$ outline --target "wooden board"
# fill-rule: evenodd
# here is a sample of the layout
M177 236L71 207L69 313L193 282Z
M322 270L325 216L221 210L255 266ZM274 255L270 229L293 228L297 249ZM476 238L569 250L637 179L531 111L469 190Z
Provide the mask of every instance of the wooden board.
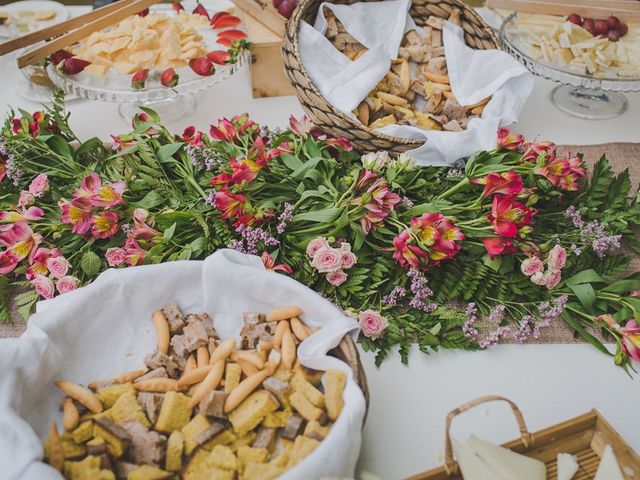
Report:
M490 8L498 8L529 13L559 15L565 16L572 13L578 14L584 17L601 18L605 18L611 15L617 16L625 22L640 22L640 1L634 0L517 0L487 0L486 6Z
M246 14L265 26L279 37L281 38L284 36L286 19L281 15L277 11L270 2L270 0L232 0L235 5Z

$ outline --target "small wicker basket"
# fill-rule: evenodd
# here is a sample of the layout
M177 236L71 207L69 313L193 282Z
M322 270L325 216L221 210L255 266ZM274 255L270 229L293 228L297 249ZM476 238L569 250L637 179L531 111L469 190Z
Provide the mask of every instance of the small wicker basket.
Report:
M307 114L314 123L324 131L336 137L344 137L350 140L354 147L362 151L388 150L397 154L420 147L423 142L405 138L390 136L369 128L332 106L322 95L309 78L301 60L298 45L298 34L301 20L313 24L320 5L323 0L304 0L288 22L282 50L286 73L297 93L298 98ZM464 37L468 46L477 49L500 49L498 39L492 29L469 7L458 0L413 0L410 14L417 25L424 26L429 16L447 19L455 8L460 11L460 21L465 33ZM342 4L351 4L357 0L334 0L333 3Z
M579 464L579 469L573 480L588 480L593 479L603 451L606 445L611 445L626 480L636 479L640 469L640 458L633 450L595 409L585 414L534 433L528 431L523 415L515 403L503 397L497 396L488 396L474 400L455 409L449 413L446 420L445 445L445 465L411 477L406 480L462 480L458 465L453 456L450 434L450 426L454 417L463 412L483 403L498 400L507 402L512 409L521 434L521 438L502 445L521 454L537 459L545 463L547 470L547 480L557 480L557 453L570 453L576 456Z
M360 359L359 353L352 337L347 334L343 338L337 347L330 351L329 350L329 355L333 356L343 361L349 365L353 373L354 379L362 391L365 398L367 411L365 413L364 421L366 421L366 417L369 405L369 393L366 375Z

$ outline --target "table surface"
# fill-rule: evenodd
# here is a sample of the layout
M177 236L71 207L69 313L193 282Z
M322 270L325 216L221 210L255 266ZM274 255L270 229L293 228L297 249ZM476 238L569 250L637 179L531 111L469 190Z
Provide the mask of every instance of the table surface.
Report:
M371 404L363 435L362 451L358 469L375 473L386 480L399 479L442 464L444 452L444 421L447 413L455 407L479 396L494 394L506 396L519 404L531 430L538 430L596 408L603 414L636 451L640 451L640 432L637 412L640 382L615 367L611 360L587 345L503 345L481 352L443 351L427 356L414 349L410 357L408 366L402 365L397 354L392 355L380 368L375 367L373 354L363 352L362 359L369 381ZM514 128L529 139L545 139L564 144L594 144L618 141L640 142L640 93L628 94L629 111L614 120L590 121L576 119L558 111L551 103L549 97L555 83L537 78L535 88ZM245 112L258 122L274 127L286 127L290 115L303 115L296 97L252 99L249 71L244 67L231 79L198 95L198 110L187 119L168 125L176 133L191 123L204 131L219 118ZM453 435L463 440L470 432L497 442L517 438L518 430L507 406L490 403L464 415L454 422ZM108 140L110 134L127 132L128 124L118 116L116 104L76 100L68 103L72 126L81 139L96 136ZM0 63L0 76L4 88L0 89L0 108L7 112L10 107L36 110L38 105L19 96L24 80L13 64ZM76 14L86 7L71 7Z

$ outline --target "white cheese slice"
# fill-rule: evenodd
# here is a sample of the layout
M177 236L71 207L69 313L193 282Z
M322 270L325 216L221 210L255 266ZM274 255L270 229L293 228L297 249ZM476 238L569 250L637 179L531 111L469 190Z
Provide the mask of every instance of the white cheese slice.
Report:
M558 453L557 458L557 480L571 480L579 468L579 465L577 461L575 456L567 453Z
M453 450L464 479L465 480L501 480L481 458L476 455L471 448L453 439L452 444Z
M544 463L540 461L514 452L510 450L493 444L472 435L467 442L475 452L492 470L496 472L501 480L546 480L546 468Z
M594 480L624 480L624 478L614 454L611 446L607 444L601 458Z

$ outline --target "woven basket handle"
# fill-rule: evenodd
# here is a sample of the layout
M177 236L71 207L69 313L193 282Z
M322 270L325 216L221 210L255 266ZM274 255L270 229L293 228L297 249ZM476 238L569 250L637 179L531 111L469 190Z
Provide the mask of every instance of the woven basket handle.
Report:
M504 401L509 404L517 421L523 443L527 448L531 446L533 442L533 434L528 431L523 415L515 403L509 399L499 396L494 395L481 397L456 408L447 414L445 436L445 472L450 476L459 473L458 463L454 460L450 432L451 422L455 416L478 405L492 401Z

